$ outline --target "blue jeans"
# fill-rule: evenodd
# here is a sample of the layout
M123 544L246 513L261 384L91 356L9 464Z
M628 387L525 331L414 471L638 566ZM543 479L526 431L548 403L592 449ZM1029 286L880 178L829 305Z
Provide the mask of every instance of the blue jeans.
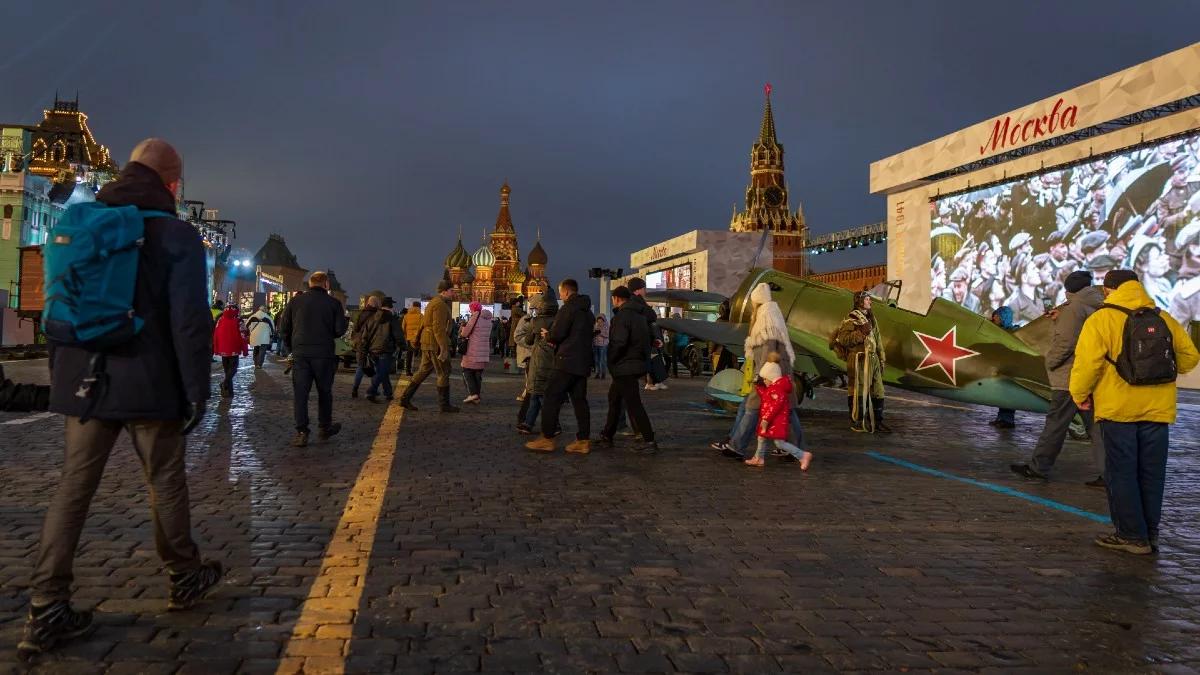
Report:
M353 382L353 389L356 393L359 388L361 383L365 376L364 372L361 366L356 366L356 369Z
M730 446L736 451L747 454L751 443L755 437L758 420L759 409L747 409L745 398L739 406L730 435ZM795 446L803 447L802 431L797 409L791 408L789 418L789 432L795 440Z
M542 407L544 396L543 394L533 394L528 394L529 400L528 412L524 421L526 425L532 428L534 427Z
M1158 537L1164 490L1170 426L1164 423L1146 422L1127 423L1100 421L1101 433L1106 453L1105 475L1110 513L1117 535L1126 539L1144 542Z
M755 457L758 459L765 459L768 446L773 445L778 448L782 449L794 457L798 460L803 459L804 451L798 447L784 440L763 438L759 436Z
M605 377L607 373L607 346L597 346L593 345L593 361L596 371L596 377L601 378Z
M375 396L378 392L380 385L382 385L384 395L390 399L393 395L393 389L390 377L393 359L392 354L382 354L374 357L376 370L376 374L372 380L367 392L367 396ZM358 377L356 373L356 388L358 383Z

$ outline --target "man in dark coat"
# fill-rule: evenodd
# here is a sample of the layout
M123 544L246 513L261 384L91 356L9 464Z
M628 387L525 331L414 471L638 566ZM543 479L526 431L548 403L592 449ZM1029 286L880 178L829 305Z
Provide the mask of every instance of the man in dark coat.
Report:
M59 485L46 514L32 581L32 602L20 652L29 656L51 650L57 643L88 633L92 620L91 612L75 612L70 606L73 559L91 501L109 455L123 429L130 435L147 479L157 551L172 581L167 608L188 609L217 585L223 573L219 562L203 561L191 534L190 509L185 469L185 435L201 420L210 391L212 316L208 308L205 254L199 235L192 226L173 217L146 218L144 241L139 257L133 310L145 322L141 331L129 341L101 352L73 344L53 347L49 361L51 372L50 410L64 415L65 452ZM147 210L175 212L175 195L182 173L182 159L168 142L150 138L137 145L118 179L104 186L96 200L112 206L132 205Z
M294 413L297 435L291 444L295 447L306 447L310 436L308 402L314 382L317 388L318 406L318 438L324 440L338 434L342 424L332 422L332 389L337 363L334 341L346 332L348 324L344 309L338 300L329 295L328 274L319 270L310 276L308 291L294 297L288 304L279 323L280 336L293 358L293 387Z
M568 278L561 282L558 289L563 301L549 330L542 328L542 333L553 346L555 354L554 369L547 384L542 415L542 437L526 444L527 449L551 453L557 449L554 438L559 428L559 413L564 397L570 396L578 426L577 439L566 447L568 452L587 454L590 450L590 412L586 398L586 387L592 364L592 331L595 320L590 308L590 297L579 294L577 281Z
M375 373L367 392L366 399L373 403L379 402L377 395L381 386L386 400L393 400L391 376L395 353L399 344L403 339L403 332L398 318L394 313L394 299L387 297L382 300L381 307L376 313L372 321L373 326L368 329L370 339L365 348L374 361Z
M631 302L632 295L626 287L620 286L612 291L612 302L616 311L610 327L608 351L608 364L612 379L608 396L609 405L606 423L601 435L601 444L611 445L623 410L627 409L645 445L638 447L639 451L652 452L658 450L650 420L640 398L639 380L646 374L651 345L650 327L637 305Z

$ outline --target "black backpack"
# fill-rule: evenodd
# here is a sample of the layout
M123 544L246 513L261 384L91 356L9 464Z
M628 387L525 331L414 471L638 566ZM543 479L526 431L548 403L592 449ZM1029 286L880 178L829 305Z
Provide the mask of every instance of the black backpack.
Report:
M1139 386L1166 384L1176 381L1178 373L1172 334L1168 325L1160 315L1158 307L1145 307L1134 310L1106 303L1100 307L1118 310L1127 315L1123 333L1123 348L1116 360L1105 358L1114 365L1119 376L1130 385Z

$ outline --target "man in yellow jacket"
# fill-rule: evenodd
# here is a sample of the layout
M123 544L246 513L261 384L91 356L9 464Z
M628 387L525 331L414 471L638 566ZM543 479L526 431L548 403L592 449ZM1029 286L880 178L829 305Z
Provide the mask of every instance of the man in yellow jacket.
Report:
M1133 318L1123 310L1154 308L1155 304L1132 270L1112 270L1103 279L1106 303L1086 320L1077 344L1070 382L1071 397L1082 410L1094 407L1105 449L1106 475L1110 513L1116 533L1096 538L1096 544L1106 548L1143 555L1156 551L1165 480L1170 425L1176 421L1176 384L1174 380L1159 384L1132 385L1119 373L1117 365L1123 350L1125 323ZM1187 333L1167 312L1157 312L1170 333L1177 373L1186 373L1198 364L1200 354Z
M421 332L422 318L421 305L419 301L414 301L411 308L405 313L402 324L406 345L404 361L404 370L406 375L411 377L413 373L413 365L414 355L420 353L419 337Z

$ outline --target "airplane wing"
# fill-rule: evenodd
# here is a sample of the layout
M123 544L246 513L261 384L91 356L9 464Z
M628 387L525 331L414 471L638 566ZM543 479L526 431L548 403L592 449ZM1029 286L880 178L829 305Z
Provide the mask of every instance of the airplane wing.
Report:
M675 318L671 319L659 319L655 324L660 328L684 334L697 339L719 344L731 350L736 354L741 355L744 343L748 333L748 325L743 323L716 322L700 320Z

